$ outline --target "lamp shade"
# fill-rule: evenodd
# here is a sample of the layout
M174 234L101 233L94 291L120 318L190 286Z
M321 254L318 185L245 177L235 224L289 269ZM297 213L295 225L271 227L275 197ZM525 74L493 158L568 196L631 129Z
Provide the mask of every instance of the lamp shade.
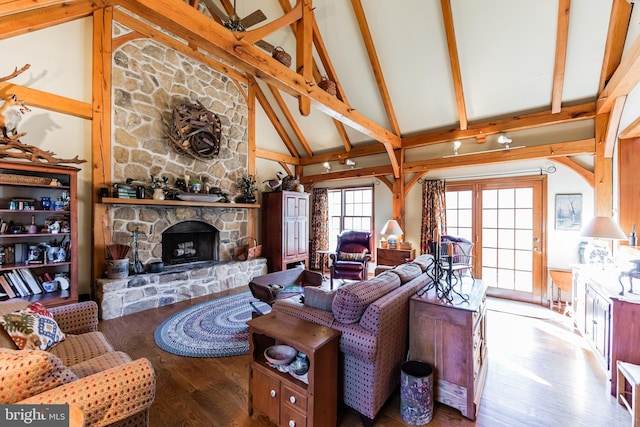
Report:
M396 220L388 220L382 230L381 229L381 234L386 235L402 235L403 231Z
M609 217L600 216L596 216L589 221L581 231L581 237L587 237L618 240L625 240L627 237L617 224Z

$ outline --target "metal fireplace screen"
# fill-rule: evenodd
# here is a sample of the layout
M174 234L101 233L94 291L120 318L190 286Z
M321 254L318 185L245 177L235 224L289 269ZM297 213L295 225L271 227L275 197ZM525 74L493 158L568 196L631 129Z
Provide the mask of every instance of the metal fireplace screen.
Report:
M211 225L200 221L186 221L173 225L162 233L162 258L165 265L173 265L207 261L218 261L219 233L217 229Z

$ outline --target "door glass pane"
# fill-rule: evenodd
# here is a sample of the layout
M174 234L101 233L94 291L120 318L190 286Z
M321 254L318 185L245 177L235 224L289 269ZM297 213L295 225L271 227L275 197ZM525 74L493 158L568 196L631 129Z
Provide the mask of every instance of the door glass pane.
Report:
M497 267L497 251L494 249L483 248L482 252L483 260L483 267ZM483 278L484 280L484 276L483 274Z
M483 246L486 248L490 247L495 248L498 246L497 231L497 229L487 229L485 228L482 235L483 239Z
M472 191L468 190L470 191L464 191L458 192L459 198L459 208L466 209L471 209L472 207Z
M495 287L497 286L497 269L494 268L484 267L482 269L482 280L488 284L488 286Z
M502 269L514 269L514 255L512 250L499 249L497 252L498 254L498 266Z
M512 209L499 209L498 212L498 226L501 228L514 228L515 224L515 211Z
M498 217L498 211L495 209L483 209L482 214L483 228L497 228L498 224L497 215Z
M533 208L533 189L529 187L525 188L519 188L515 190L516 194L516 207L521 208Z
M513 249L515 246L514 235L514 231L511 229L499 229L498 232L498 246L502 248L506 248Z
M515 230L515 249L531 250L533 242L533 232L530 230Z
M515 251L515 269L520 270L531 272L533 267L532 263L532 259L530 251L525 251L519 250L521 251Z
M482 205L483 209L492 208L496 208L498 207L497 198L497 190L484 190L482 193Z
M515 209L515 227L521 229L533 229L533 209Z
M515 195L513 189L499 189L498 192L498 208L511 208L515 207Z

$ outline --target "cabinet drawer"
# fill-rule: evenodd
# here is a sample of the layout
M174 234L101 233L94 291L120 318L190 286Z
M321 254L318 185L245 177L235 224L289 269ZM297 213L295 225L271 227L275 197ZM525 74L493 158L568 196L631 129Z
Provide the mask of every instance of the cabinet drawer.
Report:
M307 407L307 400L306 395L302 392L296 390L286 385L283 385L282 398L283 405L290 406L303 413L306 413Z
M477 330L481 320L483 319L486 313L486 295L484 295L482 299L482 301L478 309L474 312L473 313L473 328L474 332Z
M304 413L299 412L290 406L283 404L281 411L281 415L280 424L281 427L306 427L306 417Z

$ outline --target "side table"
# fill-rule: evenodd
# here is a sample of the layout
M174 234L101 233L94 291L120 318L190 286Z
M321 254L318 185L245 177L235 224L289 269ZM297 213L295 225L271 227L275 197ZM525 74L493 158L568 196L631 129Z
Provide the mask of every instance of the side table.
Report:
M332 253L334 251L324 250L317 250L316 253L318 253L321 257L321 264L322 262L321 273L324 281L329 279L325 272L325 268L327 265L327 255Z
M337 422L338 376L338 349L340 332L281 312L272 312L249 321L250 368L248 410L250 416L256 412L264 415L277 425L282 427L295 426L335 426ZM270 346L281 344L288 345L305 354L309 361L309 369L307 373L307 383L286 372L282 372L268 365L264 355L264 350Z
M409 337L411 358L426 362L434 368L434 400L455 408L461 411L462 415L471 420L475 420L480 402L487 372L486 311L486 295L487 285L480 280L476 280L473 284L466 282L460 292L469 295L468 301L456 294L450 302L438 300L436 291L432 288L420 296L415 295L410 298L410 326Z

